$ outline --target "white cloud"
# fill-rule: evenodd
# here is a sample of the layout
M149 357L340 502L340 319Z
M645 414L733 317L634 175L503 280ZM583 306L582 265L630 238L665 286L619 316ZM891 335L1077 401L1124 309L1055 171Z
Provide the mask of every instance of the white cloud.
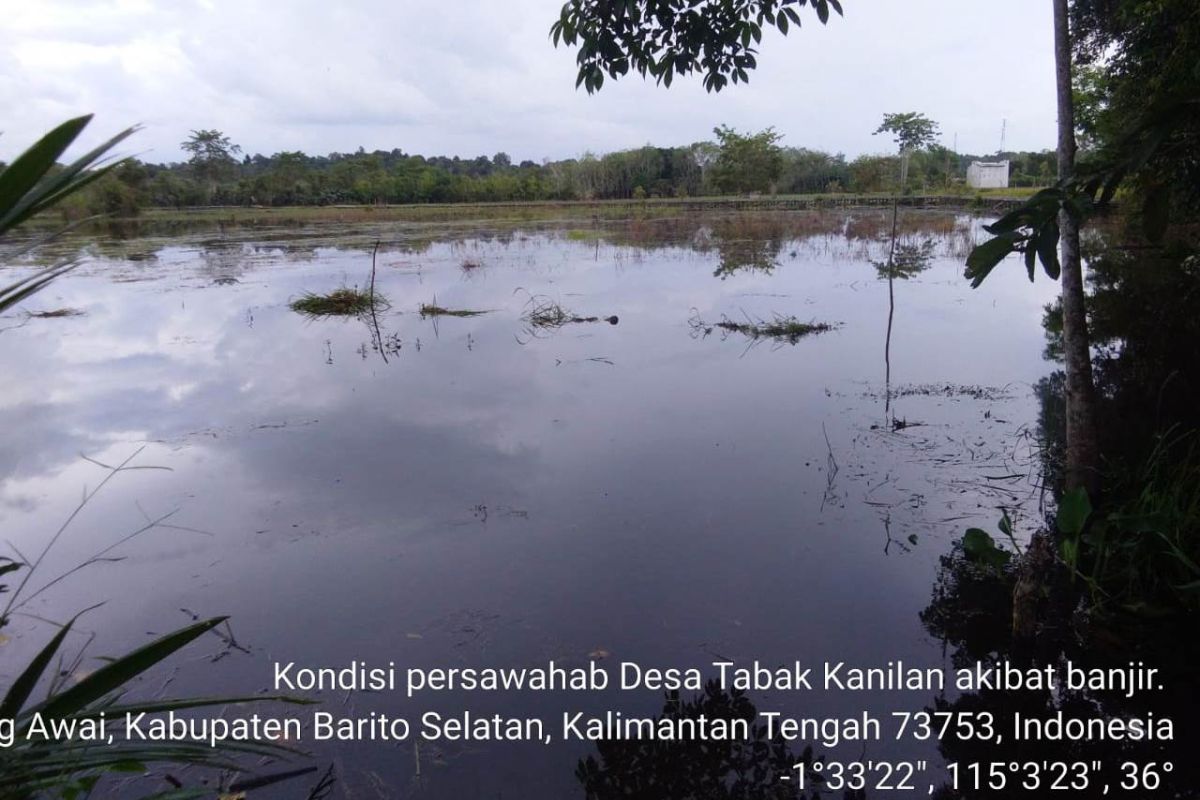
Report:
M1007 118L1009 147L1039 149L1054 142L1053 66L1050 15L1041 0L1009 0L1004 4L938 0L846 0L847 16L822 27L813 19L789 36L767 35L751 83L708 96L695 80L678 82L668 91L634 78L607 84L597 97L574 91L574 53L552 47L546 33L560 0L456 0L452 3L298 0L286 4L261 0L191 0L187 2L39 0L35 3L0 0L0 104L9 114L1 122L0 157L9 157L68 115L96 112L89 143L132 123L145 124L133 147L151 161L179 160L178 145L192 128L219 128L250 153L300 149L312 153L398 147L408 152L471 156L505 150L518 159L556 158L646 144L681 144L708 137L717 123L751 130L774 124L788 144L856 154L890 149L890 142L869 135L886 111L919 110L940 121L947 146L957 133L960 150L986 153L999 147L1001 120Z

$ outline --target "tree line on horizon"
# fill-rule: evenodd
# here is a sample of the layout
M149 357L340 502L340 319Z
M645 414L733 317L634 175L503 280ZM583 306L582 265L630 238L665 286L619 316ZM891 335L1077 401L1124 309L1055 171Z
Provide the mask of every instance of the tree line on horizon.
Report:
M715 139L677 147L651 146L554 161L515 163L506 153L468 158L409 154L400 149L310 155L297 151L248 155L219 130L194 130L181 146L191 157L185 162L158 164L130 159L73 200L64 213L78 216L101 213L128 217L147 207L340 205L344 204L400 204L672 198L751 194L875 193L900 191L901 156L868 154L849 160L844 154L780 145L781 136L772 129L745 134L723 125L714 130ZM1054 152L1008 152L984 157L957 153L936 143L910 153L906 192L938 192L961 187L971 160L1005 158L1011 162L1011 186L1042 186L1053 182L1056 166Z

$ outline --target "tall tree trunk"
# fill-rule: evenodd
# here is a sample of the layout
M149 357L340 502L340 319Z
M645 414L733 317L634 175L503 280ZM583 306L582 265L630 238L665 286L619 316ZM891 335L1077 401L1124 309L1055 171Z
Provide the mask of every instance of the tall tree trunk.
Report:
M1080 249L1079 225L1068 215L1061 212L1059 219L1061 235L1061 284L1063 315L1063 342L1066 379L1066 489L1082 488L1094 495L1098 487L1099 448L1094 405L1094 394ZM1073 174L1076 150L1074 111L1072 88L1072 56L1069 27L1068 0L1053 0L1057 86L1058 132L1057 155L1059 180L1066 180Z

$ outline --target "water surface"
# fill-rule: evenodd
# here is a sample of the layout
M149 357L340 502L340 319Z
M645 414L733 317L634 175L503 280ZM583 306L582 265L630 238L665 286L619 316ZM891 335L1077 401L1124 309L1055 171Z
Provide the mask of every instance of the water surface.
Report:
M26 304L27 310L79 309L80 315L52 319L0 318L5 387L0 397L0 511L7 538L26 555L39 549L109 463L168 468L121 473L90 503L40 572L51 578L165 513L168 523L119 547L120 562L94 565L38 597L25 611L56 620L105 599L86 619L98 636L91 654L112 653L201 616L230 614L238 648L209 636L170 675L172 692L255 692L267 687L274 659L335 667L354 660L435 666L581 665L594 658L667 666L732 660L947 664L943 648L921 625L942 554L972 524L992 529L1003 505L1027 534L1039 516L1035 382L1045 375L1041 310L1056 288L1006 264L978 291L962 279L962 259L980 224L966 217L909 215L901 241L928 258L891 288L895 303L888 361L889 285L880 276L890 218L867 215L643 220L579 229L579 224L337 227L86 242L86 265ZM477 745L425 747L383 745L316 749L321 762L337 761L345 786L435 797L580 795L573 769L585 745ZM432 695L413 703L392 695L324 696L335 712L556 714L565 707L648 715L661 710L659 695L593 697ZM376 288L391 304L372 319L306 319L287 306L298 295L368 282L374 240L379 239ZM759 706L817 716L912 707L912 697L881 695L752 698ZM749 339L714 323L773 319L777 314L836 327L793 343ZM539 330L522 316L549 301L581 317L619 318ZM27 616L14 624L5 673L47 633ZM472 318L421 318L418 305L488 311ZM880 745L874 758L936 757L935 751ZM827 755L859 758L857 745Z

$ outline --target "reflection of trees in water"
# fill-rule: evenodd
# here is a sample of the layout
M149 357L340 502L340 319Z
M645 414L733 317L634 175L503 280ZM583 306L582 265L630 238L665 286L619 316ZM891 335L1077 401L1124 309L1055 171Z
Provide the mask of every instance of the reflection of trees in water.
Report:
M268 253L292 260L312 260L322 248L370 255L374 240L383 240L381 268L391 266L388 257L428 255L436 246L514 246L541 235L554 238L565 230L586 232L586 244L594 248L604 245L650 251L682 247L703 253L716 252L720 261L715 273L719 278L745 271L771 274L786 249L794 256L849 261L870 260L879 256L880 241L886 242L892 214L873 210L784 212L767 210L729 213L692 212L621 218L543 219L531 213L525 218L464 220L432 207L428 216L384 224L367 211L346 209L345 218L275 215L269 217L205 216L160 219L153 217L115 223L112 231L94 225L47 248L46 257L76 254L84 244L96 254L113 258L153 258L158 249L194 242L199 250L217 250L208 259L218 261L242 244L265 257ZM958 247L956 238L971 232L965 216L942 212L919 212L908 210L899 217L900 238L921 236L934 240L941 255L953 255Z
M958 544L942 560L930 605L920 615L927 630L946 644L954 667L964 667L979 661L1008 661L1024 669L1054 665L1061 671L1068 660L1080 668L1125 668L1136 660L1162 669L1163 691L1142 693L1126 699L1121 692L1069 690L1061 684L1052 691L1010 691L986 690L964 694L952 701L942 697L931 698L932 710L948 712L992 712L1002 741L961 740L949 735L938 746L946 761L992 763L1067 761L1102 762L1112 786L1107 795L1119 795L1119 764L1128 761L1142 763L1172 761L1174 770L1164 774L1163 788L1152 795L1164 797L1200 797L1200 766L1192 756L1200 744L1200 732L1195 724L1200 685L1193 665L1200 652L1194 636L1181 641L1178 631L1166 626L1159 630L1145 620L1122 635L1111 629L1082 628L1069 607L1059 603L1058 620L1044 620L1036 638L1027 645L1014 646L1011 631L1013 585L1018 576L1010 569L992 569L969 560ZM1176 741L1021 741L1011 734L1014 712L1028 718L1049 719L1061 713L1065 719L1172 718ZM987 797L1028 797L1032 795L1013 774L1004 789L986 791ZM1105 797L1103 781L1096 780L1089 788L1070 792L1071 797ZM971 797L979 794L942 787L938 797Z
M668 694L660 719L743 719L749 721L752 733L750 741L697 741L619 740L597 742L596 754L580 761L575 772L589 800L794 800L822 797L817 788L800 792L794 781L780 781L780 776L793 775L794 764L803 763L810 766L814 760L811 747L796 756L782 739L767 739L765 726L753 724L758 712L754 704L740 691L725 692L714 682L709 682L703 693L686 702L675 692Z
M779 263L778 258L784 246L783 242L777 239L757 240L718 240L714 243L719 257L719 263L714 272L714 276L724 279L740 272L756 273L771 275Z
M934 254L935 244L933 239L927 238L919 242L901 241L899 206L897 201L893 204L890 234L886 239L888 256L884 261L872 261L880 279L888 282L888 311L884 349L885 371L885 420L891 412L891 367L890 350L895 312L895 297L894 282L898 279L910 279L929 268ZM894 426L894 417L887 421Z
M1034 389L1038 402L1038 436L1042 466L1043 484L1057 495L1063 486L1066 442L1065 437L1065 373L1060 369L1041 379L1035 384Z
M1103 451L1135 463L1172 425L1188 431L1200 428L1200 406L1194 401L1200 391L1200 319L1195 309L1200 293L1200 256L1168 251L1122 251L1107 247L1101 257L1089 260L1088 312L1094 348L1093 369L1098 398L1098 413ZM1048 309L1044 322L1047 332L1047 358L1061 360L1061 306L1057 302Z
M200 272L211 280L217 281L240 278L246 270L248 252L241 242L233 242L216 240L202 243L199 253L202 263Z
M767 260L776 260L784 249L791 248L806 256L812 254L824 259L857 261L886 257L892 223L892 212L857 209L850 211L817 211L795 212L762 211L719 214L691 213L681 215L606 221L589 230L588 242L650 250L683 247L705 253L715 250L721 255L728 253L729 265L763 263ZM965 216L942 212L917 212L906 210L898 216L897 229L901 241L916 239L933 241L940 255L955 257L963 251L962 237L971 238L971 220ZM744 243L767 243L775 249L764 257L744 250Z
M1012 583L1014 579L1011 573L972 562L965 557L961 543L956 543L949 555L942 556L931 603L921 614L921 622L934 636L954 646L951 654L954 666L961 667L1006 649L1011 632Z
M929 268L935 255L936 243L933 239L927 238L920 241L897 241L891 259L881 261L871 261L881 280L894 279L903 280L912 279Z
M1068 587L1049 607L1058 609L1055 624L1041 626L1028 653L1014 648L1009 627L1014 575L985 571L965 559L960 547L944 558L933 600L922 616L927 628L951 647L956 662L986 657L1020 658L1023 666L1072 663L1086 668L1121 668L1137 660L1162 670L1162 690L1124 698L1119 691L977 692L941 705L947 710L989 709L1005 720L1015 712L1043 718L1061 712L1068 718L1171 718L1175 723L1175 741L1004 742L1001 746L948 740L941 747L946 759L999 761L1100 760L1110 769L1123 762L1172 762L1174 769L1164 774L1163 787L1145 796L1200 797L1200 764L1193 756L1200 744L1200 726L1196 726L1200 680L1195 664L1200 655L1193 613L1160 617L1124 607L1129 603L1154 603L1157 596L1144 584L1131 593L1124 583L1109 583L1105 611L1074 604L1081 586ZM1195 402L1200 365L1200 318L1195 313L1195 299L1200 293L1200 263L1189 267L1185 256L1164 251L1129 253L1106 247L1103 256L1092 260L1087 306L1094 339L1093 363L1103 450L1115 477L1145 462L1148 450L1181 431L1195 431L1200 421L1200 409ZM1063 372L1058 369L1035 385L1046 486L1061 488L1065 401ZM1061 312L1053 305L1046 313L1047 359L1061 359ZM1130 545L1142 549L1155 543L1153 531L1129 536ZM1110 481L1110 503L1128 502L1120 481ZM1029 796L1016 785L987 796L1008 797ZM1094 786L1071 796L1103 797L1102 787ZM1116 578L1140 580L1136 567ZM1165 564L1149 562L1154 574L1166 574ZM1139 496L1153 488L1148 484L1132 486ZM1168 452L1168 470L1180 467Z

